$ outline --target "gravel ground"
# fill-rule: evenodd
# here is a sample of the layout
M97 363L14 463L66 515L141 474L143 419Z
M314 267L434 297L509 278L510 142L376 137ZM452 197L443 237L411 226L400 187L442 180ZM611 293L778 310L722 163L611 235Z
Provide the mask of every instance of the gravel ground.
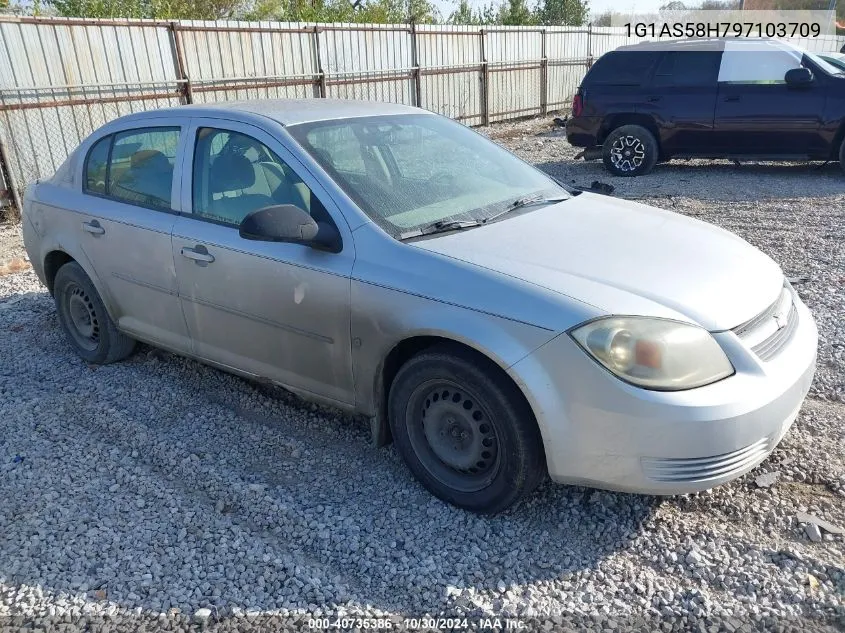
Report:
M845 621L845 537L816 529L805 513L845 528L845 178L833 167L689 162L659 166L651 176L630 180L611 178L598 163L572 162L574 152L544 119L482 130L526 158L573 184L611 183L619 196L641 199L730 228L775 258L789 275L809 277L797 287L819 321L821 339L818 378L796 424L772 457L748 476L707 493L662 499L546 484L524 505L494 519L474 516L433 499L411 477L393 448L372 449L362 422L146 346L126 362L105 367L89 366L73 354L61 336L51 300L30 270L0 275L0 629L73 627L116 631L201 628L224 630L313 628L308 616L386 616L402 628L402 618L436 614L465 618L471 628L496 628L494 617L521 618L527 629L562 630L841 630ZM0 264L22 256L18 227L0 227Z

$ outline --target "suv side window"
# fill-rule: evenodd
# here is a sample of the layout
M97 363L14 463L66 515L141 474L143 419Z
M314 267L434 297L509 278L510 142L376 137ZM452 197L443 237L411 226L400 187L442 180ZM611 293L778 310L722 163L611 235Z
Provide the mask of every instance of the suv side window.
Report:
M723 54L718 79L719 83L746 84L785 84L785 75L788 70L801 67L801 60L798 54L794 54L788 51L775 49L769 50L756 49L752 50L726 50Z
M252 212L268 206L291 204L308 212L318 221L330 221L326 210L299 176L269 148L254 138L234 131L210 128L200 128L197 133L193 164L192 192L193 198L193 213L198 217L238 227L242 220Z
M586 76L584 82L593 85L641 85L646 82L659 55L657 51L613 51L604 55L597 60Z
M712 51L675 51L666 53L656 68L653 82L655 86L703 87L716 85L719 71L720 53Z

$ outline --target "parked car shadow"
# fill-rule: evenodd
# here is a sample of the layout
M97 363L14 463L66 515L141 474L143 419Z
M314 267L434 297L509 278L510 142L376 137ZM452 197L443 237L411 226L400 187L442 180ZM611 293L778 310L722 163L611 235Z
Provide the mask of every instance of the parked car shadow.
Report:
M820 163L742 163L738 166L731 161L675 160L658 164L650 174L634 178L616 177L607 172L601 161L568 160L541 163L536 166L567 184L586 187L596 180L614 185L614 195L627 198L642 198L666 196L680 196L702 200L721 200L737 202L776 198L782 199L818 198L828 196L842 196L845 189L845 174L838 162Z
M5 584L24 589L35 586L75 603L98 602L138 613L155 614L177 608L186 614L206 605L224 613L235 607L262 611L348 604L412 614L449 611L461 600L465 609L495 609L498 605L471 602L479 589L498 596L500 582L520 593L539 583L599 567L604 559L629 547L660 501L654 498L546 484L524 504L498 517L476 516L436 500L415 481L392 447L373 449L365 423L337 411L316 406L188 360L144 346L126 362L96 367L78 360L64 340L47 293L29 293L26 312L7 320L0 315L0 329L13 329L0 348L0 385L15 393L16 407L3 422L0 489L0 576Z

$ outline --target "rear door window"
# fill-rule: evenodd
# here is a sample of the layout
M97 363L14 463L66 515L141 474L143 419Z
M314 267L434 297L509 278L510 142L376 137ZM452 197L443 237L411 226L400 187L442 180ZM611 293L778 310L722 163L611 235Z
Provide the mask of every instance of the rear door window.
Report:
M173 183L175 158L180 138L180 127L156 127L119 132L115 134L108 165L107 196L127 203L159 210L171 210L171 191Z
M654 76L653 83L658 86L693 87L700 86L704 87L709 86L715 87L717 82L721 53L713 51L676 51L666 53L657 66Z
M597 60L585 78L585 84L596 85L641 85L646 82L659 55L657 51L614 51L606 54Z

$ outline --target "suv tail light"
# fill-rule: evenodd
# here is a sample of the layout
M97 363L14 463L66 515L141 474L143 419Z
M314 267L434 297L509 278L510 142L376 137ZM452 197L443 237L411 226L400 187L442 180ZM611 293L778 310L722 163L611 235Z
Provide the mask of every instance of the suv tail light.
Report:
M582 94L576 93L573 98L572 105L572 116L576 117L581 115L583 110L583 103Z

